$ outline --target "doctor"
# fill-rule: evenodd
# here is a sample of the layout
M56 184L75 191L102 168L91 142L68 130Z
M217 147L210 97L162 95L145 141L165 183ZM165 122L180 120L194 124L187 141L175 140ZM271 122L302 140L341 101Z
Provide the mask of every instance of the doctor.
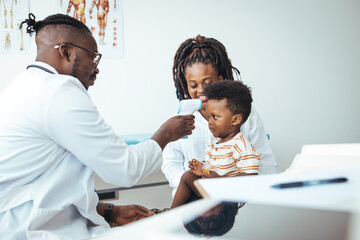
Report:
M170 142L190 134L194 128L194 120L192 115L174 117L165 122L150 140L136 145L127 146L103 120L93 103L87 91L94 83L99 72L97 66L101 58L96 42L88 28L81 22L71 17L60 14L52 15L36 23L34 15L30 14L28 19L23 22L27 24L27 33L36 33L37 56L36 61L20 74L0 96L0 239L82 239L91 237L110 228L101 213L107 218L118 219L120 224L148 215L147 209L134 205L117 207L115 213L109 215L110 210L103 204L98 204L98 198L94 190L94 172L107 182L121 186L130 186L159 169L162 162L162 149Z

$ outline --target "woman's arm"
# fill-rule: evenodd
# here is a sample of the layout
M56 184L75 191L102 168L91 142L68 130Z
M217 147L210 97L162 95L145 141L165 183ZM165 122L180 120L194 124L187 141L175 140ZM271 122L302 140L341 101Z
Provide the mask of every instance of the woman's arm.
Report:
M277 163L271 148L267 133L265 130L264 126L260 117L256 110L253 107L248 119L241 128L241 131L245 137L249 140L251 144L253 144L257 152L259 153L260 157L259 170L259 174L267 174L276 173L276 169Z
M175 188L179 187L180 180L182 176L185 172L184 161L185 158L181 150L180 143L179 145L179 140L174 142L170 143L164 148L163 153L163 161L161 169L169 183L170 187Z

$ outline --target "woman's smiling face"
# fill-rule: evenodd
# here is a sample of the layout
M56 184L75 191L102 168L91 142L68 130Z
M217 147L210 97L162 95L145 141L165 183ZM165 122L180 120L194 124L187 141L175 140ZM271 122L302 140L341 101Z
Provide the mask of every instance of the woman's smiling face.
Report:
M206 86L211 83L223 80L222 76L219 76L217 72L213 67L211 64L205 64L198 62L188 66L185 70L185 76L187 83L187 88L190 95L192 99L201 99L203 103L202 105L202 109L201 110L205 111L207 99L206 98L203 94L203 91Z

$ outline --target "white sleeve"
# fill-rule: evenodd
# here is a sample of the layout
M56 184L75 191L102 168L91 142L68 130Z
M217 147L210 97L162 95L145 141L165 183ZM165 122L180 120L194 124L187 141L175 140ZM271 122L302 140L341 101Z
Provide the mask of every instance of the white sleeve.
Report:
M53 141L64 148L64 154L68 154L66 150L72 154L84 164L92 169L105 181L111 184L127 187L134 185L141 179L157 171L161 165L161 148L155 141L151 140L135 145L129 146L116 135L111 127L106 124L93 104L87 92L75 86L69 81L61 86L58 90L54 92L48 101L47 106L44 111L45 130Z
M271 148L269 140L263 124L259 115L253 107L249 117L242 127L241 131L251 144L253 144L257 152L259 153L260 157L259 170L259 174L265 174L276 173L276 166L277 166L275 158Z
M172 142L167 145L164 149L163 154L163 163L161 169L169 183L170 187L175 188L177 188L180 182L180 180L182 176L185 171L184 164L185 159L184 155L178 140L178 141Z

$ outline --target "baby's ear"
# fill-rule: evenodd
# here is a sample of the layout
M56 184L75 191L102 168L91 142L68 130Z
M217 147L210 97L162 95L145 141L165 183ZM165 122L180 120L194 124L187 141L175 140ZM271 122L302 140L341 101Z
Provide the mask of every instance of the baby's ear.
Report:
M233 126L235 126L241 124L242 120L242 116L241 114L237 114L233 116L232 121Z

